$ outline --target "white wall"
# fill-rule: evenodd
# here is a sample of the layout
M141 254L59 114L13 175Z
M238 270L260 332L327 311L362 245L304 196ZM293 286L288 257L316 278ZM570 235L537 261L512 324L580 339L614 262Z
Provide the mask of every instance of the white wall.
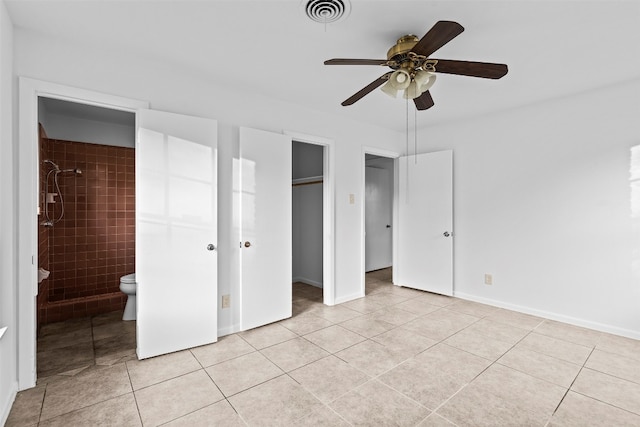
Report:
M98 46L84 47L17 29L15 33L15 49L20 52L15 61L15 74L126 97L150 101L153 109L213 118L219 121L219 207L219 293L231 295L232 308L219 311L219 329L225 333L230 332L239 322L238 292L232 273L233 250L240 240L234 234L231 220L232 204L231 175L233 158L238 152L238 126L246 126L280 133L285 130L324 137L335 141L336 222L335 243L335 272L336 300L342 301L360 296L360 216L361 162L362 144L401 151L403 135L380 128L348 120L338 115L329 115L277 100L263 97L251 91L244 93L238 92L238 88L216 86L214 81L173 64L159 63L144 59L143 55L128 56L124 53L102 49ZM349 193L355 194L355 204L349 204Z
M0 340L0 425L4 425L17 390L17 330L16 309L17 305L16 280L16 262L15 209L17 205L16 199L14 171L13 125L14 115L12 110L14 105L13 76L13 26L8 15L4 2L0 2L0 199L2 203L0 210L0 328L8 326L7 331Z
M640 135L637 130L640 113L640 79L520 108L468 122L434 127L420 133L423 151L454 149L454 266L456 295L518 309L573 323L640 338ZM483 285L484 273L493 274L493 286Z
M322 183L305 185L292 187L292 226L293 230L292 271L293 281L299 281L319 287L323 286L323 187ZM294 140L292 156L292 176L294 180L302 178L323 176L323 146L296 142Z
M130 126L121 125L102 121L91 120L57 114L49 113L38 117L46 132L48 138L115 146L126 147L135 147L135 129L134 125ZM132 114L132 123L135 121Z

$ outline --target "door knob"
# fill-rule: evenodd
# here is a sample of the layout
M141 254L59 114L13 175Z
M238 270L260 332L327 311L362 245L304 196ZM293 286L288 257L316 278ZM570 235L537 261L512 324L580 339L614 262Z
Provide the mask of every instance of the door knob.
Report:
M208 244L207 246L207 250L212 251L214 251L216 248L214 244Z
M251 244L249 241L246 241L244 244L245 247L248 248L252 245Z
M444 238L445 237L449 237L451 234L450 232L446 231L443 233Z
M391 228L391 225L386 225L386 228Z

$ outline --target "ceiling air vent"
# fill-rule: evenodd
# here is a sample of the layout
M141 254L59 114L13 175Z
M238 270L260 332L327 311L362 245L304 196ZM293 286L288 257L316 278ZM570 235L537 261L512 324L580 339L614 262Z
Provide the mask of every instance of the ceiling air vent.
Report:
M350 4L348 0L308 0L304 6L305 13L313 21L324 24L333 23L348 16L351 8Z

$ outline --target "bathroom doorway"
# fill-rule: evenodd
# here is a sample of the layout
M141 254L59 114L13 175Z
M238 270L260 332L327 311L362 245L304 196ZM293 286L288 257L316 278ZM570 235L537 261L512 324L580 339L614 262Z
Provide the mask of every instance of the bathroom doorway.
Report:
M38 96L38 220L37 224L38 254L37 330L38 338L36 367L37 377L45 377L76 369L106 358L134 356L136 347L135 321L125 325L121 318L128 296L120 291L120 278L135 271L135 113L110 109L47 97ZM55 333L64 323L78 326L75 340L68 341ZM109 333L96 339L93 332L108 320L111 325ZM52 347L58 350L55 354L42 352ZM117 345L113 342L114 335L118 337Z

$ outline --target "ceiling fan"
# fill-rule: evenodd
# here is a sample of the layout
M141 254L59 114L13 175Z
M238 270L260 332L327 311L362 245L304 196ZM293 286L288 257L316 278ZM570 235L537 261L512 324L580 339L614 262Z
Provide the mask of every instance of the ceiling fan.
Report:
M433 59L429 56L464 31L463 27L458 23L450 21L439 21L420 39L414 35L406 35L398 39L397 43L388 50L386 60L370 59L354 59L336 58L325 61L324 65L380 65L389 67L393 70L387 72L341 103L344 106L351 105L383 84L382 90L390 96L396 97L399 91L404 91L404 98L413 100L418 110L426 110L435 104L428 89L435 83L436 73L443 73L494 79L498 79L507 74L508 68L506 64L501 64L455 60Z

